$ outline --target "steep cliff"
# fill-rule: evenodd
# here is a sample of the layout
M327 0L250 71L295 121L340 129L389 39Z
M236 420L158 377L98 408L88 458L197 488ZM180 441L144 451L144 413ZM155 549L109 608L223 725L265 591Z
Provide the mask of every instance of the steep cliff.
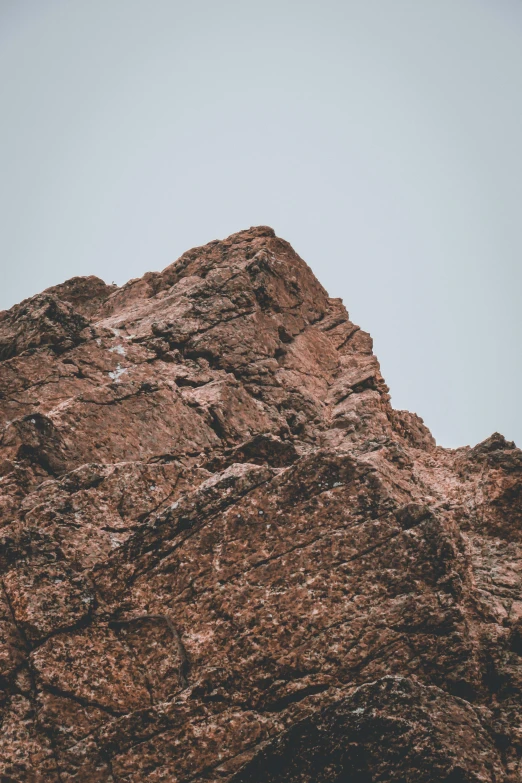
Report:
M190 251L160 273L150 273L117 289L93 277L74 278L0 314L0 712L0 782L5 783L112 783L228 781L232 783L493 783L522 782L522 452L497 433L476 448L440 449L418 416L393 409L369 335L351 322L341 300L329 298L306 264L270 228L258 227Z

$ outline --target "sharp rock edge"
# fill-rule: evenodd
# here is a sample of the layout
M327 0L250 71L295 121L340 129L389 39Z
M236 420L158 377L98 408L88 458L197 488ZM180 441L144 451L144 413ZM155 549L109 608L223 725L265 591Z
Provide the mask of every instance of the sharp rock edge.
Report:
M150 273L119 288L92 277L71 279L0 314L0 719L0 781L22 783L112 783L230 781L234 783L400 783L508 783L522 780L522 453L497 433L475 448L439 448L419 417L393 408L368 334L351 322L341 300L330 298L307 266L269 227L257 227L190 251L160 273Z

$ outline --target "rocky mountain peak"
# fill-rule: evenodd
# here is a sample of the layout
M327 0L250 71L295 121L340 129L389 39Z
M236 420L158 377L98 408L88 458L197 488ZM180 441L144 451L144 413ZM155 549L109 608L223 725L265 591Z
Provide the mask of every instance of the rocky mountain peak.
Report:
M330 298L304 261L268 227L256 227L191 250L165 269L116 287L93 277L71 279L0 314L0 681L1 699L0 780L33 782L254 781L331 783L388 781L503 782L520 780L520 683L522 679L521 489L522 453L498 433L472 449L447 450L437 446L419 416L394 409L368 334L351 322L341 300Z

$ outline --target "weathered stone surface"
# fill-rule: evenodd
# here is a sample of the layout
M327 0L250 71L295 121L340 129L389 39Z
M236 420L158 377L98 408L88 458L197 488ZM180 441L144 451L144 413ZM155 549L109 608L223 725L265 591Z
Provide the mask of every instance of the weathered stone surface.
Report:
M0 314L0 781L59 783L193 781L355 783L514 783L522 779L522 452L497 433L473 448L443 450L415 414L394 410L368 334L352 323L340 299L330 299L304 262L268 227L258 227L190 251L160 273L150 273L117 289L95 278L74 278Z
M454 698L438 688L426 686L409 678L387 676L374 682L360 686L349 696L312 714L272 741L233 778L234 783L242 781L328 781L351 780L362 783L375 780L405 781L428 783L433 780L457 781L492 781L502 777L502 769L497 749L478 719L474 709L464 700Z

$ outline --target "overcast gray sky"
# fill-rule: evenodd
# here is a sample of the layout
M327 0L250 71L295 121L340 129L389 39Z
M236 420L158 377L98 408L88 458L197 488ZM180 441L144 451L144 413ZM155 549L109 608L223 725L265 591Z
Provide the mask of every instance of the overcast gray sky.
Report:
M420 414L443 446L473 445L497 429L522 446L521 282L522 226L522 2L513 0L161 0L0 0L0 256L1 262L0 309L75 275L93 274L118 283L167 265L186 249L256 224L269 224L305 258L332 296L342 296L353 319L371 332L394 405Z

